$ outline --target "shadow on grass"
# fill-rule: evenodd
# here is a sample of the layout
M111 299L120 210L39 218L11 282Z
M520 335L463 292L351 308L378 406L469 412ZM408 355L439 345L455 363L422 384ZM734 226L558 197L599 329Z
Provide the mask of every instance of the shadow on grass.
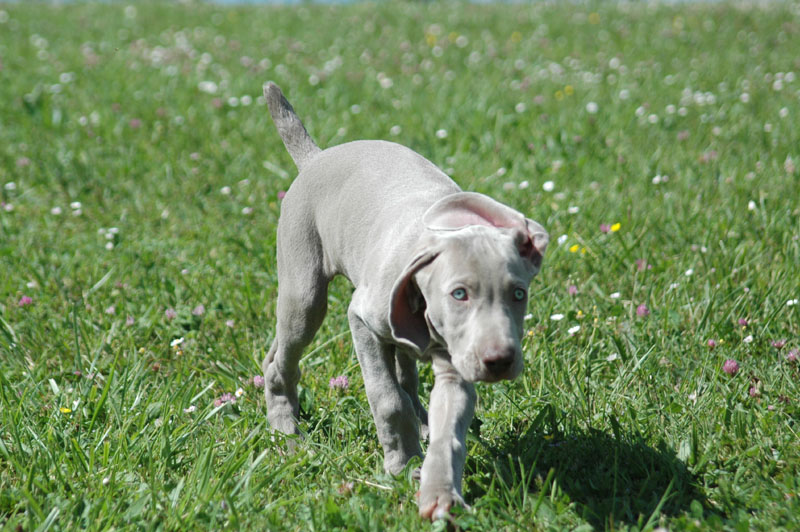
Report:
M639 434L625 433L615 422L613 434L594 430L551 434L544 432L542 426L535 426L522 433L507 433L503 447L490 449L488 458L493 461L496 473L507 487L523 482L527 485L527 490L538 497L546 489L545 499L555 489L568 496L570 502L576 504L575 511L596 529L615 528L622 523L641 527L658 525L658 515L676 515L689 510L708 507L707 501L695 488L695 478L672 449L662 442L655 447L648 445Z

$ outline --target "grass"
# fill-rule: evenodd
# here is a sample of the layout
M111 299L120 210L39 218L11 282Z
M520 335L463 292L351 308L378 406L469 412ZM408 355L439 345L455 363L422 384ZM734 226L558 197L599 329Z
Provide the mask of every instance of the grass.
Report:
M26 2L0 5L0 486L0 527L10 530L139 529L402 530L446 527L419 522L410 475L387 478L344 317L351 288L341 279L331 288L328 317L302 364L302 427L309 435L296 454L286 456L266 428L264 399L252 383L272 336L276 285L274 257L279 198L296 172L258 98L263 81L278 81L322 147L362 138L387 138L414 148L451 173L463 188L492 195L542 223L553 236L542 273L532 284L525 373L514 382L480 386L476 420L470 430L464 490L473 512L458 512L453 521L463 529L797 530L800 517L800 369L790 356L800 343L800 218L800 57L800 9L796 3L600 4L546 5L398 4L277 7L160 4L55 6ZM327 381L338 374L349 377L348 389L332 389ZM215 399L242 388L239 400L215 406ZM424 398L432 385L430 369L421 369ZM722 371L727 359L738 361L737 374Z

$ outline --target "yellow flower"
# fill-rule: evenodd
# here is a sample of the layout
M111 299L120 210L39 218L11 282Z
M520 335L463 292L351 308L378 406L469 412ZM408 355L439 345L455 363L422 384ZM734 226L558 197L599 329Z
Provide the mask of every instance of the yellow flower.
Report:
M612 233L613 232L616 232L620 230L621 226L620 222L613 224L610 229Z
M564 89L564 93L568 96L570 96L574 94L574 89L572 85L566 85Z
M61 413L67 414L72 412L72 410L66 407L61 407L60 410Z
M584 315L583 311L579 309L577 312L576 317L580 319L580 317L581 319Z
M425 36L426 43L430 46L433 47L436 43L437 41L436 36L431 33L427 33Z
M556 100L561 100L564 98L564 94L561 90L557 90L555 93L555 96Z
M576 244L575 244L569 248L569 250L571 253L575 253L579 250L580 246Z
M588 19L589 23L595 25L600 23L600 17L598 13L594 12L588 16Z
M544 439L550 441L548 440L552 440L554 437L554 435L550 434L546 434L548 435L544 435Z
M581 250L581 254L586 254L587 252L586 248L584 247L582 247Z
M511 36L511 38L512 42L517 43L518 43L522 40L522 36L520 32L518 31L514 31Z

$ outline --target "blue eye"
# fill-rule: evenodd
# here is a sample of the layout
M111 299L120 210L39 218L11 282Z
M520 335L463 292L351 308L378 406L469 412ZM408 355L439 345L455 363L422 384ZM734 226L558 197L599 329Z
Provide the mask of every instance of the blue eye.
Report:
M461 288L456 288L451 294L453 298L459 301L462 301L467 300L467 293L465 289Z
M518 288L514 290L514 299L517 301L522 301L526 298L526 294L525 290Z

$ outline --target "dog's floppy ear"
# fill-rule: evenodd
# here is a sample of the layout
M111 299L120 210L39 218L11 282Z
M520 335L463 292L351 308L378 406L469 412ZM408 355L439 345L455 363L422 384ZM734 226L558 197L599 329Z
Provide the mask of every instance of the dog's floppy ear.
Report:
M421 354L425 351L430 343L431 338L427 323L424 315L426 308L424 299L414 280L414 276L418 271L432 262L439 252L425 251L418 255L410 262L399 276L392 289L390 302L389 319L392 335L397 342L413 349Z
M529 260L534 267L539 268L550 237L543 227L536 222L527 218L517 211L485 195L471 192L459 192L445 197L433 204L426 212L422 220L428 230L454 230L473 225L481 225L516 230L515 238L521 256Z

